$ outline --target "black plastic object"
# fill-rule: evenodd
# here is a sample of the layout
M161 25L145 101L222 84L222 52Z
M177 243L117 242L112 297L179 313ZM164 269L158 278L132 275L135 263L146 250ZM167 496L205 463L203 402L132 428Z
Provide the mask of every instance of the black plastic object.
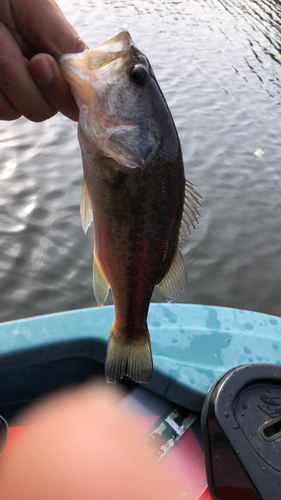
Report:
M212 497L219 500L281 500L281 366L269 364L253 364L237 367L227 372L212 385L205 400L202 411L201 423L205 452L206 467L208 484Z

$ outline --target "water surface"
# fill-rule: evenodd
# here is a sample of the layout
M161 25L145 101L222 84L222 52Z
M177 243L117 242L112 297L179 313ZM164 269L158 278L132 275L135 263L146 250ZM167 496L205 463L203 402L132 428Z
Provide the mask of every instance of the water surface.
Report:
M189 1L145 0L80 1L59 0L59 6L90 48L124 28L130 32L135 43L149 58L172 112L181 140L187 179L197 185L204 199L204 210L198 229L183 247L184 258L189 280L187 291L178 302L210 304L242 308L280 315L281 247L281 160L280 145L281 129L280 44L281 8L279 2L267 1L193 0ZM82 181L82 169L75 123L59 114L44 123L35 124L22 118L13 122L0 122L0 321L95 305L92 289L92 254L93 236L91 228L84 236L80 222L79 209ZM266 154L259 158L254 157L255 149L263 147ZM152 300L161 301L156 292Z

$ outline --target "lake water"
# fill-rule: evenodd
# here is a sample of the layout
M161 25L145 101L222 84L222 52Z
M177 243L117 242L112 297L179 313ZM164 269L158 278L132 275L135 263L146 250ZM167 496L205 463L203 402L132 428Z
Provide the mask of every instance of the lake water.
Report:
M278 1L208 0L195 1L139 0L85 1L59 0L59 6L90 48L114 35L123 28L130 32L135 43L149 58L173 115L181 141L187 179L196 184L203 198L204 211L197 230L182 248L189 281L186 293L180 298L179 302L210 304L234 307L281 315L280 293L281 271L281 83L281 7ZM0 122L0 321L96 305L92 290L92 254L93 236L91 228L85 236L81 228L79 210L82 181L82 168L75 124L60 114L43 123L35 124L22 118L13 122ZM257 159L254 154L255 149L264 147L264 155ZM152 300L161 301L156 292Z

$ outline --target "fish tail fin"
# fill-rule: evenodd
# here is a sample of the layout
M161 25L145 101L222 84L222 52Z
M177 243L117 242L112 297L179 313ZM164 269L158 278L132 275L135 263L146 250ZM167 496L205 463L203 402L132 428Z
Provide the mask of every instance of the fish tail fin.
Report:
M137 382L147 382L151 379L153 368L149 331L148 331L147 327L141 339L135 340L125 338L117 337L114 331L114 325L113 323L110 333L107 349L105 364L105 371L106 381L109 383L115 383L125 375L128 376Z

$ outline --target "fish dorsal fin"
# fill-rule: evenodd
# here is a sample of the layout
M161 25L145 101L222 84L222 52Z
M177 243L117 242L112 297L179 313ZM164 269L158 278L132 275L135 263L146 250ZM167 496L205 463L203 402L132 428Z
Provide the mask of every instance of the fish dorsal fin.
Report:
M82 191L81 201L80 206L81 221L82 227L86 234L87 230L91 223L93 219L93 215L92 206L89 190L85 180L84 181Z
M100 262L94 251L93 266L93 288L96 299L99 307L103 307L107 298L110 286L106 277L101 267Z
M198 217L200 218L201 216L198 210L199 208L203 209L198 199L203 199L196 190L193 184L186 180L185 183L185 198L182 218L179 239L180 243L187 238L187 234L191 234L190 230L192 226L195 230L196 228L195 224L198 224Z
M185 290L187 285L187 278L183 260L179 245L178 247L170 267L168 271L162 280L158 285L158 288L163 298L167 302L177 299Z

